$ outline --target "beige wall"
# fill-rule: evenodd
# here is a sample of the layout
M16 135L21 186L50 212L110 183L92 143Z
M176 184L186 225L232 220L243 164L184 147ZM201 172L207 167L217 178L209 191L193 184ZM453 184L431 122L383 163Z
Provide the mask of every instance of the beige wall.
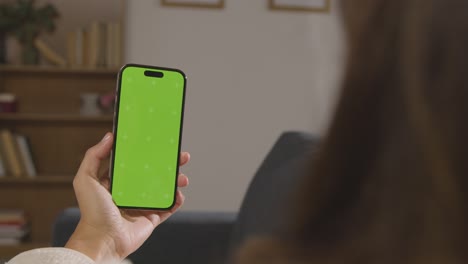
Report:
M194 210L212 210L233 211L238 209L245 191L255 171L272 144L281 132L287 130L302 130L320 133L326 125L330 115L343 61L342 50L342 38L335 6L331 14L311 14L267 11L267 0L229 0L225 10L198 10L175 8L160 8L158 0L148 1L128 1L126 29L126 61L130 62L180 68L188 74L188 84L183 149L192 152L192 163L182 170L191 178L191 185L186 191L187 199L185 209Z

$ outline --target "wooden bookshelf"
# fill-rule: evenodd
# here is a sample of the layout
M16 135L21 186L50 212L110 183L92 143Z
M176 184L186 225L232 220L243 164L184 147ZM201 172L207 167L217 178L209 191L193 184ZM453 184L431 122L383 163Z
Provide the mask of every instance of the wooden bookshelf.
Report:
M38 175L34 179L26 176L16 177L9 175L0 178L0 208L11 209L23 209L28 217L31 227L31 233L28 240L21 244L8 246L0 245L0 259L7 259L23 251L34 248L51 245L52 230L55 219L61 211L68 207L77 206L72 184L74 176L87 149L99 141L107 131L112 131L113 117L110 113L92 116L80 115L80 94L85 93L93 93L106 94L114 92L118 70L114 69L73 69L46 67L40 67L0 66L0 92L6 92L15 94L18 100L17 113L0 113L0 129L7 129L13 132L25 135L29 140ZM103 171L108 163L104 162Z
M88 68L84 67L80 68L70 67L58 67L43 65L39 66L19 65L0 65L0 71L7 73L12 73L19 72L23 73L27 72L32 73L46 73L59 74L68 73L77 74L98 75L115 74L120 69L116 68L115 69L101 68Z
M0 245L0 263L23 251L51 245L53 223L60 212L68 207L77 206L72 184L74 176L87 149L101 140L105 133L112 130L113 113L90 116L80 115L81 100L79 96L85 93L107 94L115 91L119 60L110 60L104 65L113 65L113 68L87 67L60 67L48 66L0 65L0 93L14 93L18 101L16 113L0 113L0 129L6 129L26 136L30 144L34 161L38 175L33 178L8 176L0 177L0 209L23 209L30 220L31 234L23 244L7 246ZM106 45L106 58L123 58L124 40L125 1L121 0L116 2L111 0L78 2L70 1L51 0L49 2L57 7L61 16L57 23L55 32L51 34L43 34L39 37L56 52L65 58L69 58L68 41L69 33L79 30L89 30L91 24L98 21L105 24L109 22L120 22L122 26L120 36L114 39L121 41L120 49L107 53L111 46ZM9 52L7 57L12 64L20 63L19 56ZM109 163L104 162L103 171ZM41 59L42 64L47 64L45 59ZM87 46L87 52L91 51Z
M0 113L0 121L7 122L84 122L82 123L89 122L113 122L113 115L104 115L86 116L78 114L43 114L27 113L23 114L19 113L8 114Z
M9 186L16 185L39 185L43 184L70 185L72 182L74 175L58 175L54 176L48 175L39 175L33 178L29 178L25 176L16 178L16 177L10 175L6 175L5 177L0 178L0 185L11 185Z

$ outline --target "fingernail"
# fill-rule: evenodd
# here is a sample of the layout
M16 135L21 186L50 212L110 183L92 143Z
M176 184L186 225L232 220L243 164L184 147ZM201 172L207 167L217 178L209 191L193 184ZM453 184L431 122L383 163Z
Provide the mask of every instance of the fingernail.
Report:
M102 140L103 141L108 141L106 140L110 139L111 136L110 133L107 133Z

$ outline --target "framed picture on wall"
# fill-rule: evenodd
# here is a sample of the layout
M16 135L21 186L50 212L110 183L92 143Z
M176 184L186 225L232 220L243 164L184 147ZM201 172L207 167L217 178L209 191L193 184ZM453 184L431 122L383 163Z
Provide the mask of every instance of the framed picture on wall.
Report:
M269 6L271 10L282 10L293 11L314 12L329 12L331 7L331 0L269 0Z
M225 0L161 0L161 5L164 6L180 7L201 8L205 8L220 9L224 8L225 3Z

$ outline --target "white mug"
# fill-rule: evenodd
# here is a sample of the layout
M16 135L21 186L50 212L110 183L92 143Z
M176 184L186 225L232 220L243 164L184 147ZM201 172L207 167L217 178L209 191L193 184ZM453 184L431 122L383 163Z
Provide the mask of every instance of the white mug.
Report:
M81 99L81 104L80 113L83 115L97 115L101 114L101 112L98 106L99 93L84 93L80 95Z

